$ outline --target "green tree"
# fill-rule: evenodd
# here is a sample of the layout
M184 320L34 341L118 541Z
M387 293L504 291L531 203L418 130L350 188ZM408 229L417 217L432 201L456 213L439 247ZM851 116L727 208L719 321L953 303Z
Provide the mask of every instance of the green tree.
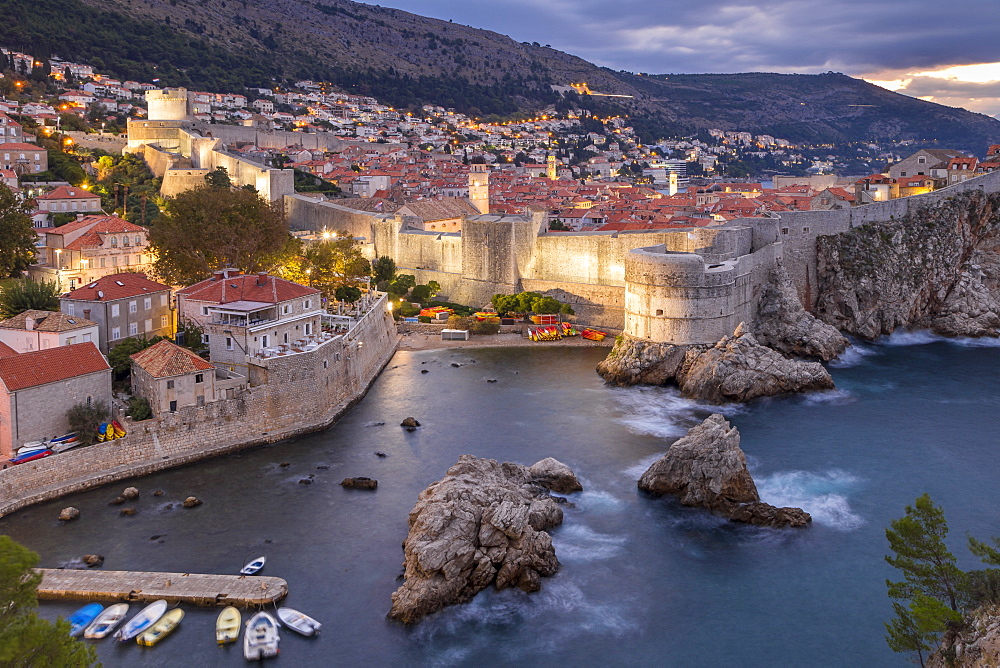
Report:
M4 184L0 184L0 277L17 277L34 261L37 237L32 227L32 222L30 214L33 209L29 201L23 200Z
M370 276L371 266L367 259L363 257L361 248L357 241L345 231L335 237L317 242L308 247L304 253L304 265L309 284L319 289L327 299L334 298L337 288L344 286L356 286Z
M344 302L353 303L359 300L361 296L361 289L355 286L349 286L343 285L336 288L334 295L336 299Z
M387 256L379 256L373 261L372 266L373 278L376 284L383 281L390 282L394 279L396 271L396 265L393 259Z
M969 537L968 539L970 551L976 556L981 558L984 563L994 565L1000 566L1000 548L1000 538L994 537L993 542L997 547L991 547L988 543Z
M229 189L233 185L226 168L221 166L205 174L205 183L211 188Z
M53 281L35 281L29 278L23 278L7 283L0 294L0 318L9 318L28 310L37 310L58 311L60 290L57 283Z
M293 257L297 251L297 242L289 233L281 204L267 202L257 194L243 189L229 190L206 187L182 192L166 202L165 213L150 230L150 246L157 258L154 267L159 276L168 283L188 285L206 277L214 270L230 266L251 272L275 270Z
M927 493L917 498L914 506L907 506L905 517L891 521L891 528L885 530L893 555L884 557L888 564L902 572L903 580L898 582L887 581L889 596L894 599L913 599L918 595L928 596L946 602L952 610L958 610L958 588L964 574L956 565L956 560L945 544L948 528L942 509L934 504Z
M67 417L71 431L75 432L80 443L85 446L90 445L96 441L98 427L110 418L110 410L105 402L98 400L90 404L80 403L71 407L67 413Z
M94 648L69 636L69 624L61 620L54 624L37 616L37 587L41 579L41 575L32 570L38 563L38 555L17 543L8 536L0 535L0 622L0 665L16 668L59 666L70 668L89 666L97 660Z
M429 286L424 284L420 284L413 287L410 292L410 297L413 301L423 303L429 300L431 296L431 292Z
M893 601L895 616L886 626L886 642L895 652L915 652L922 666L924 652L934 646L940 634L952 623L961 622L957 604L967 577L956 565L956 560L945 544L948 528L942 509L934 504L927 493L917 498L914 506L907 506L905 517L892 521L886 535L893 555L887 555L884 560L902 573L903 580L896 582L886 580L889 596Z

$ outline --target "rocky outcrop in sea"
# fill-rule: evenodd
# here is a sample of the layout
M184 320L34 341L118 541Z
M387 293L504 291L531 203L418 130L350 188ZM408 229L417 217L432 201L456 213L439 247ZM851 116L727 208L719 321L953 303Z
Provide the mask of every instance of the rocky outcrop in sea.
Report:
M926 328L945 336L996 336L1000 318L1000 195L972 191L950 197L899 220L867 224L837 235L817 239L818 317L839 330L869 340L891 333L898 328Z
M463 455L444 477L421 492L409 516L409 532L404 544L404 582L392 595L392 606L387 617L410 624L448 605L466 602L491 584L498 589L517 587L529 593L541 588L541 578L555 574L560 566L548 530L562 523L564 512L548 490L574 491L583 489L573 472L561 462L548 457L529 468L518 464Z
M638 482L639 488L656 496L671 494L676 495L683 505L703 508L726 516L735 521L770 527L803 527L811 523L811 516L800 508L777 507L761 502L757 488L747 468L745 455L740 447L740 434L721 414L713 414L672 445L664 456L651 465Z
M764 286L758 306L756 317L751 325L751 330L759 343L786 356L827 361L837 358L847 347L849 342L836 328L818 319L804 309L783 265L779 264L771 273L768 283Z
M616 385L653 384L661 385L673 380L685 396L715 403L748 401L759 397L814 390L833 389L833 379L820 363L787 358L769 347L763 345L741 324L732 336L726 336L714 345L677 346L647 342L623 335L605 360L599 363L597 370L606 381Z

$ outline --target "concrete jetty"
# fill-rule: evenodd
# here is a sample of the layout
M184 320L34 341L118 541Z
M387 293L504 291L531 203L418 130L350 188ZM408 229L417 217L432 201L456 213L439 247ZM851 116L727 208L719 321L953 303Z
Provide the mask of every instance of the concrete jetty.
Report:
M184 573L47 569L36 569L43 577L38 589L38 598L45 600L84 600L94 602L145 602L163 599L171 603L185 602L201 606L222 606L231 605L239 607L257 606L279 600L287 596L287 582L278 577Z

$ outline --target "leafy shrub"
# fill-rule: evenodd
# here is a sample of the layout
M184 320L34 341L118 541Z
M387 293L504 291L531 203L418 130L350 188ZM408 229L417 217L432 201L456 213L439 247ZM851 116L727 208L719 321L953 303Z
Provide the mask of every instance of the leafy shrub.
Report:
M418 321L422 323L431 323L432 320L430 316L418 316Z
M494 335L500 332L500 327L499 323L484 321L471 321L468 328L471 334L484 335Z
M127 414L135 421L140 421L149 419L153 416L151 407L146 397L134 396L129 401Z
M99 425L107 421L110 416L109 406L102 401L96 401L91 404L81 403L72 406L67 413L67 417L71 431L75 432L82 445L86 446L95 442Z
M453 315L447 319L447 328L451 329L466 330L470 329L471 319L465 316Z

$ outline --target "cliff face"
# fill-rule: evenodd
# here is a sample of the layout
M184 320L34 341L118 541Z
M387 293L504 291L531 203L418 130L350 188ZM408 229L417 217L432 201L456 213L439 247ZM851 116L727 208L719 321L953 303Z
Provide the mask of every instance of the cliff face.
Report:
M980 609L971 615L961 632L950 631L945 634L940 648L927 659L926 667L931 668L961 667L966 668L992 668L1000 665L1000 606L992 605Z
M817 316L843 332L871 340L899 328L927 328L946 336L996 336L1000 320L1000 195L969 192L952 197L900 220L869 224L835 236L818 238L818 285Z

